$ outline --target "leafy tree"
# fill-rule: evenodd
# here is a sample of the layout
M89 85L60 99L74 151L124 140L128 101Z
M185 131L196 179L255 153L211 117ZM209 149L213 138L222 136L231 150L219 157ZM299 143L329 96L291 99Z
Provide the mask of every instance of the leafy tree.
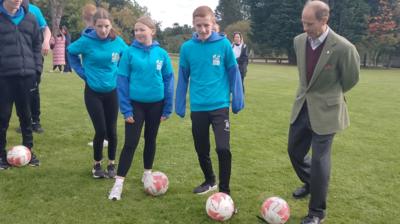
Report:
M224 30L228 25L232 24L241 20L243 20L244 17L242 12L243 6L242 1L240 0L219 0L219 3L215 11L216 16L221 29L222 30Z
M162 32L163 40L162 45L168 52L173 53L178 53L183 42L184 42L192 37L193 29L192 27L186 24L182 26L179 25L179 23L175 23L174 22L173 27L168 27Z
M302 32L302 26L300 21L301 13L305 0L271 0L267 1L261 0L248 0L247 3L250 6L251 32L250 38L253 43L257 45L256 49L256 53L263 56L268 55L274 55L278 56L283 54L288 56L289 63L294 64L295 62L295 56L293 48L293 38L297 35Z
M382 58L386 58L387 66L390 66L391 57L395 54L399 48L400 42L399 30L399 26L397 22L399 19L398 9L399 5L399 1L383 0L376 0L374 1L370 0L371 10L371 15L369 18L368 31L368 35L365 37L364 42L365 49L367 49L367 53L371 58L373 65L377 66Z
M343 0L337 1L331 0L327 2L330 6L331 11L330 15L329 26L336 32L341 35L345 37L351 42L355 44L360 43L363 37L367 34L368 28L368 15L370 8L365 0Z
M52 27L53 32L61 25L65 25L68 29L73 39L78 38L84 26L81 16L81 10L84 5L88 3L94 3L108 10L111 14L113 18L113 26L122 37L128 42L130 42L133 36L132 31L135 22L137 18L147 13L147 9L134 1L126 0L49 0L38 0L32 1L32 2L40 7L50 27Z

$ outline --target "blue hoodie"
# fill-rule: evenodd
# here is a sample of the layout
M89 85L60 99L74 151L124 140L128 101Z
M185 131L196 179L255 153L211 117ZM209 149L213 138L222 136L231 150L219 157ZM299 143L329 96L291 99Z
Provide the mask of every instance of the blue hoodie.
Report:
M25 10L28 10L23 8L22 3L21 4L20 8L18 9L14 15L10 15L7 10L3 7L3 4L4 0L0 0L0 13L3 14L9 19L16 25L18 25L23 19L26 13Z
M113 40L109 38L101 39L97 36L96 30L92 30L91 32L85 33L76 41L69 45L67 49L68 51L68 56L71 66L75 71L87 84L94 91L103 93L105 92L109 92L116 88L117 73L119 60L124 50L128 47L123 40L119 37ZM81 58L78 56L81 55Z
M173 102L174 78L171 62L167 52L159 46L159 43L155 41L149 46L145 46L135 40L129 49L125 52L120 61L118 73L118 92L120 103L120 109L125 118L134 116L134 109L130 103L130 100L145 103L152 103L164 100L163 117L169 117L172 112Z
M184 117L186 108L186 96L188 85L190 79L190 105L191 111L210 111L222 108L229 108L230 104L230 97L232 93L232 109L233 113L238 113L244 106L243 92L240 73L238 67L233 51L229 42L224 35L213 32L209 38L204 42L199 39L197 33L194 34L191 40L185 42L182 46L180 51L179 74L178 82L176 92L175 110L178 116Z

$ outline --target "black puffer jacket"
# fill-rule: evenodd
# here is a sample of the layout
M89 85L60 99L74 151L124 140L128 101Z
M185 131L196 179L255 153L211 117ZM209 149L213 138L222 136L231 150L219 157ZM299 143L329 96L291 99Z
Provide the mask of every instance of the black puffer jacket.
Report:
M35 17L33 14L27 12L26 7L22 6L25 11L25 15L22 21L16 26L7 16L0 12L0 77L21 76L28 76L39 75L41 74L43 65L41 52L42 40L42 35Z

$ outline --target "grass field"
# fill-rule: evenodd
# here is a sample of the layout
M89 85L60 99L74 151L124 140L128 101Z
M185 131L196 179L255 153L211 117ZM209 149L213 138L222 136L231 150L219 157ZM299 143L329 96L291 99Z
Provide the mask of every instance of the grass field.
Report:
M200 196L190 193L202 180L202 174L197 161L191 135L191 123L189 117L181 119L174 115L160 127L154 170L164 171L170 179L170 187L166 195L157 198L146 195L141 184L143 141L139 145L133 164L125 182L125 186L121 201L113 202L106 199L113 182L109 179L96 180L91 177L92 149L86 144L92 139L93 129L83 101L83 83L76 75L45 72L41 86L43 134L35 134L35 150L42 165L36 168L26 167L0 171L0 223L63 223L67 224L90 223L158 223L213 223L205 213L205 202L208 195ZM400 139L400 70L362 70L360 83L347 96L351 120L351 127L335 137L332 159L332 171L328 202L328 215L325 223L338 224L394 224L400 221L400 164ZM297 85L298 77L294 66L261 65L250 65L246 85L246 109L238 115L231 115L231 147L233 155L233 168L231 182L232 196L240 212L226 223L261 223L255 218L265 197L276 195L285 198L291 207L291 217L288 223L298 223L307 212L308 200L293 200L290 193L301 184L291 167L286 150L290 111ZM13 130L19 125L14 114L8 132L8 147L20 144L20 136ZM119 142L117 151L118 157L123 143L123 120L121 115L118 121ZM216 153L212 151L213 163L217 169ZM47 63L46 72L51 67Z

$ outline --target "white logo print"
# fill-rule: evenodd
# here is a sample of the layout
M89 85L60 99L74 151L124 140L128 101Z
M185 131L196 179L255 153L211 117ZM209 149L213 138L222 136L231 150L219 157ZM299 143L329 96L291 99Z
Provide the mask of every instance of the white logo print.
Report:
M113 52L112 55L112 61L113 63L117 63L119 61L120 57L119 53L115 52Z
M161 70L163 65L163 61L161 60L156 60L156 68L157 70Z
M215 66L219 66L220 64L220 60L221 56L216 54L214 54L213 57L213 65Z
M225 126L224 130L228 132L230 131L230 125L229 120L224 120L225 124Z

